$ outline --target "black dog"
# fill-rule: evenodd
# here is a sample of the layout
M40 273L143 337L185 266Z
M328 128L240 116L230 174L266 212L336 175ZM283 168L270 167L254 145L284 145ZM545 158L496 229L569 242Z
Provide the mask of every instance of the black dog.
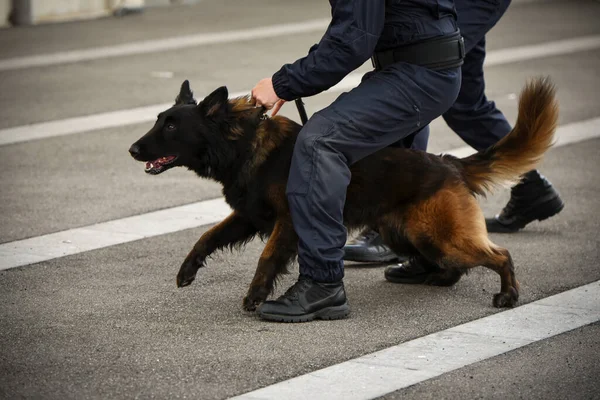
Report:
M501 278L501 292L495 295L493 304L498 307L513 306L518 299L518 284L509 252L488 240L483 216L474 195L482 195L494 185L517 180L519 176L535 167L552 143L558 116L558 109L552 84L546 79L538 79L527 85L521 94L518 120L512 132L497 144L484 151L462 159L447 155L437 156L423 152L396 148L387 148L361 160L351 167L352 179L348 188L344 214L345 223L351 229L369 227L379 231L387 245L399 254L416 253L441 267L440 282L460 276L461 271L477 266L484 266L497 272ZM267 118L263 109L254 107L247 97L228 100L227 88L221 87L197 104L185 80L173 107L160 114L153 128L129 149L135 160L146 161L146 173L158 174L176 166L188 167L202 177L214 179L222 184L225 199L234 211L226 219L202 235L183 263L177 276L177 286L189 286L210 254L225 247L242 246L258 234L268 239L243 305L246 310L253 310L272 292L276 279L297 255L297 241L288 207L285 191L294 144L301 126L284 117Z

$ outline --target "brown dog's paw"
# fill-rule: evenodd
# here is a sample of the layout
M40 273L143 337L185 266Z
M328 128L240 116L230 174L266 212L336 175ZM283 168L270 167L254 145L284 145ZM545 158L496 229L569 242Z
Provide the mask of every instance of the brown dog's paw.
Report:
M498 293L494 295L493 301L493 305L498 308L507 307L514 307L518 301L519 295L515 288L511 288L509 293L504 292Z

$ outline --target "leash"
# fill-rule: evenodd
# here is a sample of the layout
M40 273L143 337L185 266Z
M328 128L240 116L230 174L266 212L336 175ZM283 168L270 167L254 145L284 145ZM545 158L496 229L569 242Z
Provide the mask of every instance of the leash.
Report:
M307 123L308 119L307 115L302 98L297 98L295 101L296 106L302 123L303 126Z

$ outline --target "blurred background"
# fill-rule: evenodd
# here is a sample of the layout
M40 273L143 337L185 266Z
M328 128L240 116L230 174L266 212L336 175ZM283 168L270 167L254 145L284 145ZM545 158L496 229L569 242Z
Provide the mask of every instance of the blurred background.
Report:
M2 18L0 26L13 25L26 25L96 18L109 15L121 15L132 12L141 12L145 7L160 6L167 6L177 4L191 4L201 0L0 0L0 14Z

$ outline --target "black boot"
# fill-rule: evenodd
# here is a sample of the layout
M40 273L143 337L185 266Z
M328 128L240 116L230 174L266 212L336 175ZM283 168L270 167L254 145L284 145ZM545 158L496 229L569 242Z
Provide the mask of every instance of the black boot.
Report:
M523 228L529 223L535 220L542 221L558 213L564 208L564 204L561 199L558 193L547 179L536 170L532 170L524 175L520 183L513 187L511 191L511 197L508 203L501 213L493 218L486 219L486 223L488 232L501 233L506 233L515 232Z
M263 319L280 322L306 322L316 319L331 320L345 318L349 313L349 307L346 298L343 282L341 281L334 283L322 283L316 282L307 277L300 276L298 281L276 300L264 302L258 309L259 316Z
M348 261L365 262L390 262L399 261L399 256L383 243L382 239L378 232L367 228L360 233L355 239L344 246L344 260Z
M429 262L419 255L397 265L387 267L384 272L385 279L393 283L414 284L426 284L436 286L451 286L459 281L464 271L457 269L443 269L435 264Z

